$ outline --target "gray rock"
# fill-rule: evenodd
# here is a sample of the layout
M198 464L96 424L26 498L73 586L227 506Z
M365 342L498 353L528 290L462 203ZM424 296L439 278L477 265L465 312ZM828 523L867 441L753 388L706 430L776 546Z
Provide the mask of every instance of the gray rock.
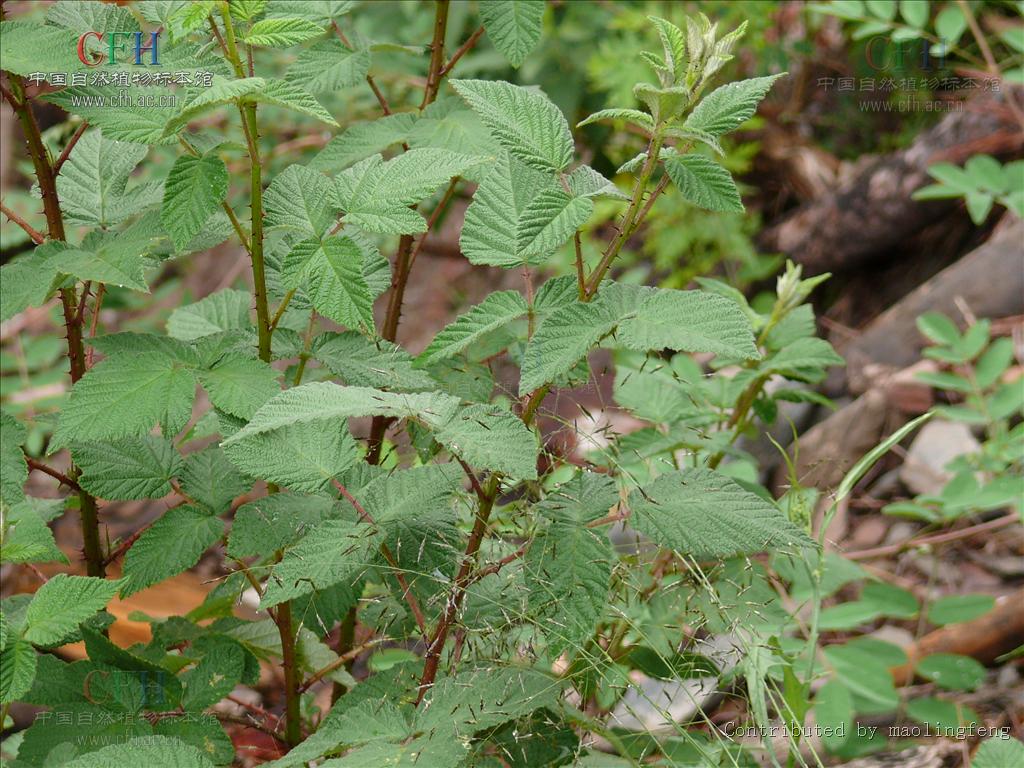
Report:
M936 420L929 422L922 427L913 441L900 472L900 479L915 494L938 494L953 475L944 468L952 461L960 456L977 452L981 446L965 423Z

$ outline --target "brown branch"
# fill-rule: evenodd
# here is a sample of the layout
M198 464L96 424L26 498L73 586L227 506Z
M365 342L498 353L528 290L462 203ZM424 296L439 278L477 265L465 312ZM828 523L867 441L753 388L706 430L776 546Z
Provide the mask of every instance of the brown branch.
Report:
M361 653L386 641L388 638L381 637L370 640L339 655L337 659L324 667L318 670L303 683L299 688L299 693L304 692L326 676L358 657Z
M905 551L919 547L945 543L964 539L982 533L1002 529L1020 521L1020 515L1014 512L983 523L976 524L959 530L910 539L906 542L868 549L844 553L844 557L853 560L870 559L898 554Z
M23 229L33 242L38 245L45 242L45 235L35 229L17 214L0 201L0 210L9 220Z
M31 457L26 456L25 459L28 466L31 470L36 470L48 475L56 479L62 484L76 491L80 491L81 487L77 481L63 473Z
M89 125L87 121L83 121L70 139L58 158L53 165L53 171L55 176L59 174L61 168L69 156L72 150Z
M481 580L487 576L497 573L505 566L523 557L529 549L532 542L531 540L525 543L515 551L497 561L477 570L470 578L468 584L471 585Z
M403 596L411 611L422 634L427 637L427 629L425 616L395 557L386 544L382 543L380 547L381 553L394 571L395 578L403 592ZM336 480L332 479L333 484L341 494L353 507L362 520L369 525L377 525L373 519L346 487Z
M574 234L575 264L577 276L578 297L581 301L585 301L586 297L586 280L580 233L577 230Z
M441 654L452 626L457 616L467 589L471 582L473 569L479 549L485 535L489 518L498 494L499 482L497 475L492 475L484 499L479 505L466 550L443 614L428 645L416 703L418 705L432 686L437 675Z
M466 53L473 48L485 31L483 25L475 30L472 34L454 53L448 63L443 66L440 73L442 77L450 73L456 64L461 58Z
M365 80L376 98L385 116L392 114L388 101L377 85L373 77L367 73ZM331 21L332 26L336 34L342 43L351 50L353 47L335 19Z
M444 74L444 44L448 20L449 0L436 0L434 30L433 38L430 45L431 55L423 99L419 108L421 112L435 100Z
M51 240L66 240L63 217L56 186L56 179L47 150L42 140L39 126L19 78L11 74L10 83L20 93L21 99L15 98L13 93L7 94L21 124L27 147L32 160L40 191L47 223L47 234ZM103 553L99 533L98 512L95 497L81 489L78 494L83 545L88 575L103 578L105 574ZM77 322L74 314L78 297L73 286L59 290L67 335L67 353L72 384L77 383L86 372L81 322ZM71 475L75 477L77 470L72 464Z

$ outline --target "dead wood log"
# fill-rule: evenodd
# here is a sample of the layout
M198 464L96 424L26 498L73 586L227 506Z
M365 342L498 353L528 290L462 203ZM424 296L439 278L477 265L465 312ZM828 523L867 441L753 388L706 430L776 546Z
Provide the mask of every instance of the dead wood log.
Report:
M961 163L972 154L983 152L999 155L1019 154L1024 147L1024 134L996 95L967 100L963 110L949 113L934 127L920 135L908 149L885 155L865 157L854 166L837 189L797 209L762 233L758 241L763 250L783 252L804 266L808 274L856 268L889 249L898 248L907 238L946 214L959 203L947 200L920 202L911 199L911 193L932 181L926 167L940 161Z
M847 379L850 390L857 393L865 391L884 373L907 366L917 360L926 341L917 330L915 318L927 311L943 312L953 317L960 316L955 301L960 298L977 317L1000 317L1024 313L1024 222L1008 213L989 240L923 284L872 321L860 335L846 344L836 344L847 360Z

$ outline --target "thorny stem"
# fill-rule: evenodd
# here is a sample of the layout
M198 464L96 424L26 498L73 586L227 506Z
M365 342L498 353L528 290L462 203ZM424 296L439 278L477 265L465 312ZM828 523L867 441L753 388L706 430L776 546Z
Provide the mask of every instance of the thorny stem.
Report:
M59 156L53 165L53 172L55 176L59 173L61 168L69 156L72 150L89 125L87 121L83 121L76 130Z
M251 237L248 250L251 258L257 321L259 357L268 364L271 360L271 343L272 335L266 286L264 255L262 168L258 142L259 136L255 103L239 103L239 109L246 138L250 162L250 187ZM286 601L278 605L275 617L282 648L282 664L284 672L285 714L285 741L292 747L302 739L301 728L299 690L299 671L295 648L296 634L292 619L291 603ZM247 73L239 57L228 2L221 0L220 9L224 27L224 43L228 57L238 77L243 79Z
M82 491L76 480L53 468L31 457L26 456L25 459L27 464L30 469L39 471L56 479L62 484L76 491Z
M372 75L367 74L365 79L378 102L385 116L392 114L388 101L377 85ZM352 45L336 20L332 20L331 23L333 29L340 41L347 47L351 49Z
M309 677L300 687L301 693L307 690L314 684L341 667L350 665L352 661L365 651L386 641L386 637L377 637L350 649L326 666L318 670Z
M262 165L258 143L259 137L255 102L239 103L239 108L245 133L250 161L250 187L251 239L248 249L251 257L257 320L259 356L264 362L271 362L271 340L270 319L267 295L263 246ZM224 28L224 42L229 60L239 78L246 78L246 71L239 56L227 1L222 0L220 5Z
M1 202L0 203L0 211L12 222L20 227L36 245L42 244L45 240L45 235L35 229L22 218Z
M481 543L485 535L489 518L498 494L499 480L498 475L492 475L486 487L484 499L480 502L465 553L444 611L428 646L416 701L416 706L420 703L434 683L438 670L441 654L452 626L457 616L467 589L472 584L472 575Z
M475 30L472 34L454 53L448 63L443 66L440 73L442 77L450 72L465 53L472 49L483 34L485 30L483 25Z
M12 91L7 94L21 124L37 178L43 203L49 240L66 241L63 217L56 188L56 177L45 146L42 141L39 127L19 78L11 74ZM83 489L78 494L84 553L88 576L105 577L104 559L99 532L98 512L95 498ZM86 373L86 367L81 318L76 316L77 295L74 286L59 290L67 334L67 345L72 385ZM78 479L78 469L72 464L69 474L70 479Z

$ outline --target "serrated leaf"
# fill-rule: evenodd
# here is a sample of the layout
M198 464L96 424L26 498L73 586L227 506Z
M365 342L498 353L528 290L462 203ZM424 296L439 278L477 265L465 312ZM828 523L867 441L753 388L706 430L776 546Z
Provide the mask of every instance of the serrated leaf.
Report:
M523 561L523 572L529 592L528 605L540 627L550 640L552 654L556 656L564 649L572 647L591 637L598 621L606 610L614 556L610 542L604 532L587 529L582 521L564 517L552 522L548 528L536 535Z
M199 717L189 714L178 716L161 717L153 725L153 736L165 736L196 748L215 764L220 766L229 765L234 758L235 750L233 743L221 724L215 718ZM218 689L206 689L212 691L211 696L216 693ZM226 682L221 681L221 685L226 685ZM213 676L220 674L214 671Z
M310 238L295 245L285 258L282 269L287 284L293 287L302 285L317 311L328 318L353 329L372 329L374 325L372 310L373 297L364 275L364 266L368 253L364 243L346 235L338 235L322 240Z
M323 335L315 342L312 354L347 384L399 391L418 391L436 389L438 384L426 373L415 368L411 356L402 348L383 339L371 340L356 332L350 331L344 333Z
M604 109L594 113L578 123L576 127L580 127L602 121L623 121L635 124L649 131L654 129L654 121L650 114L635 109Z
M524 209L517 224L516 250L527 263L534 263L549 256L570 238L591 215L594 205L589 197L574 197L559 189L549 189L540 192Z
M661 289L641 301L633 316L621 322L618 337L626 346L641 351L666 348L692 352L709 352L721 355L746 359L756 359L760 357L748 319L740 307L730 299L704 291L680 291L669 289Z
M275 177L265 194L264 200L267 227L284 227L301 232L306 237L321 237L334 218L334 212L331 205L331 183L323 174L301 165L291 165Z
M110 442L92 442L74 444L72 452L76 463L81 469L80 485L95 496L105 499L129 500L161 497L172 491L170 480L178 471L181 465L181 457L167 438L147 435Z
M627 200L628 196L623 193L609 180L597 171L586 165L580 165L569 174L567 181L572 197L588 197L605 196L623 200Z
M235 468L222 449L216 446L212 446L187 456L179 476L181 488L187 496L213 513L219 513L225 510L235 498L250 489L251 485Z
M617 284L610 284L601 290L596 298L589 302L576 301L551 312L538 327L528 343L524 357L519 388L520 395L529 393L570 371L589 351L594 345L615 328L623 317L634 311L644 291Z
M632 511L629 524L659 544L698 558L715 558L754 553L770 549L807 545L811 542L802 531L790 522L776 506L741 487L724 475L707 469L689 469L662 475L651 484L631 494L629 504Z
M93 127L102 130L104 136L110 140L140 144L170 144L176 141L174 136L165 135L165 127L178 111L174 107L142 106L135 104L122 104L118 102L120 88L115 86L75 86L46 94L42 98L46 101L59 106L71 114L76 114ZM119 104L113 108L112 103Z
M19 639L0 649L0 703L8 704L23 697L31 688L36 676L37 664L37 653L30 643Z
M11 505L8 499L3 499L8 506L5 512L7 528L0 544L0 562L9 563L42 562L68 562L67 558L61 550L57 547L54 536L39 508L41 499L27 498Z
M26 77L37 72L76 72L85 69L76 54L78 33L57 26L19 19L0 22L0 57L5 71Z
M145 292L149 290L144 276L144 253L150 242L150 238L140 235L105 233L97 231L89 234L78 248L54 241L53 254L47 263L47 267L61 273L72 275L83 281L94 281Z
M176 114L166 125L164 129L165 136L175 134L189 122L207 111L232 102L242 97L259 91L267 85L267 81L258 77L241 78L232 80L219 76L215 76L211 86L207 88L196 88L191 90Z
M209 369L198 372L199 381L210 396L211 402L220 410L243 419L248 419L268 400L281 390L277 380L278 373L264 361L238 355L229 355L219 361Z
M545 5L544 0L481 0L479 7L481 20L489 38L497 49L501 52L512 66L518 68L537 44L540 38Z
M555 183L542 173L515 160L508 153L503 153L478 187L467 210L460 236L460 248L472 264L505 267L523 266L526 258L518 250L519 221L530 202L543 190L553 188Z
M106 227L119 223L140 210L137 196L126 192L127 183L134 168L147 154L148 148L142 145L113 141L104 137L99 130L87 130L79 139L57 177L57 190L67 223Z
M725 212L741 212L745 210L735 183L727 170L709 158L695 154L669 156L664 162L667 173L684 198L704 209Z
M479 730L496 726L539 709L553 706L560 696L563 684L556 678L535 668L508 666L503 668L483 667L463 669L456 674L438 679L417 710L414 724L417 731L440 730L448 733L455 726L456 733L467 737Z
M215 516L191 506L171 508L138 538L128 551L124 563L125 582L121 589L122 596L126 597L195 566L204 551L215 544L222 536L224 523Z
M107 440L147 434L157 422L162 425L165 436L172 436L182 429L190 417L195 384L192 372L179 362L159 354L146 352L140 354L111 357L97 364L74 386L59 420L52 447L63 446L70 441Z
M287 600L341 583L355 583L366 569L376 562L382 534L375 526L341 520L326 520L315 527L294 546L287 550L284 558L272 569L260 607L271 607Z
M335 506L335 502L323 496L308 496L283 491L242 505L236 511L228 539L227 550L228 555L235 558L258 556L289 546L306 530L328 518Z
M312 93L335 91L355 86L364 80L370 68L371 58L369 50L363 49L352 50L336 39L330 39L316 44L301 52L296 60L288 69L286 75L288 80L297 83Z
M806 378L808 373L835 366L843 366L845 362L825 339L813 337L798 338L780 350L762 365L762 370L776 372L798 378Z
M357 162L365 159L407 139L417 121L416 115L409 113L397 113L373 121L352 124L340 135L333 138L310 162L309 167L317 170L330 171L342 170Z
M979 747L972 761L972 768L1016 768L1024 759L1024 743L1010 736L1000 736L985 739Z
M52 240L36 248L31 255L0 266L0 322L5 321L30 307L42 305L49 294L57 276L55 270L48 265L49 259L57 247Z
M512 413L496 406L471 405L462 406L457 399L437 392L408 394L387 392L363 387L345 387L325 382L317 382L286 390L265 404L247 425L223 444L228 447L251 436L273 431L293 424L376 415L417 420L435 432L437 440L472 464L522 478L536 478L537 439Z
M247 475L260 478L295 491L318 492L328 486L330 481L355 463L359 456L357 444L348 429L342 424L325 421L291 425L274 431L252 436L245 440L227 445L225 452L230 461Z
M170 236L175 246L179 250L187 246L225 199L228 187L228 173L223 161L214 154L197 157L186 154L176 160L164 185L164 194L160 217L161 223Z
M59 645L66 638L73 635L78 629L78 625L106 606L120 587L118 581L71 575L60 573L43 584L33 597L25 613L23 636L25 640L36 645L47 646Z
M243 38L244 42L250 45L270 47L288 47L323 34L322 27L308 20L300 18L268 18L257 21L253 24Z
M684 124L684 128L718 137L735 129L751 117L756 110L757 106L777 79L784 75L778 74L729 83L718 88L703 98L688 116Z
M426 364L457 355L488 334L504 326L527 313L528 307L524 298L517 291L502 291L492 293L482 302L458 318L437 334L431 343L421 354L419 359Z
M338 123L318 100L304 88L295 83L284 80L269 80L264 85L242 97L242 101L253 101L281 107L315 118L329 125L337 127Z
M467 80L454 80L450 83L480 118L495 140L512 155L529 166L546 171L561 171L571 162L573 154L573 142L566 119L559 109L542 93L501 81Z
M249 293L233 289L224 289L208 296L197 302L176 308L167 320L167 334L175 339L190 341L222 332L236 330L244 330L252 327L249 311L252 299Z
M214 768L213 764L204 753L195 747L175 738L157 735L147 735L121 742L113 743L96 750L79 756L64 764L65 768L129 768L133 766L145 766L149 768Z
M26 439L27 431L16 419L5 411L0 410L0 499L8 506L24 500L23 486L28 477L28 468L21 447Z

